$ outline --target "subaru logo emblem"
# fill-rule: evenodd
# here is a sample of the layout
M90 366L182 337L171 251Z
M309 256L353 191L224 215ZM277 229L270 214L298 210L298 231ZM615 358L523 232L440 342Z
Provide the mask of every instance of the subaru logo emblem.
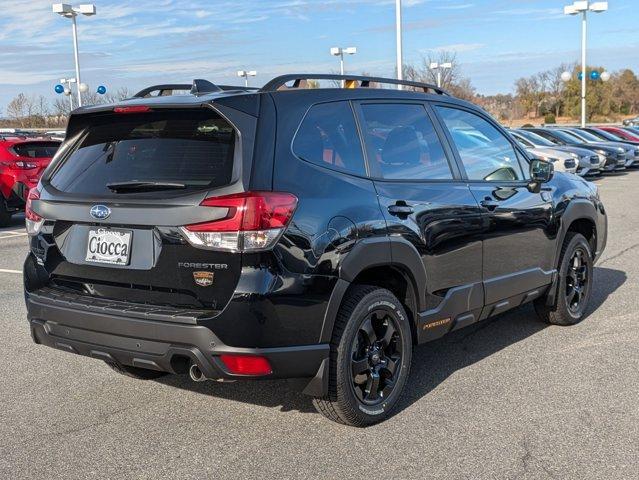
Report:
M99 220L103 220L108 218L111 214L111 210L107 207L103 205L94 205L90 210L90 215L94 218Z

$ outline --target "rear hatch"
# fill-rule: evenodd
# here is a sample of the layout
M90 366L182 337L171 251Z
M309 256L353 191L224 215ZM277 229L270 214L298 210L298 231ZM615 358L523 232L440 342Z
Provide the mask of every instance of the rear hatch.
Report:
M81 115L82 119L75 119L76 131L72 131L63 153L51 164L31 202L35 219L41 216L44 220L39 234L32 237L32 250L48 274L47 287L89 296L137 303L212 310L222 309L231 296L241 273L241 253L230 249L226 251L212 250L188 241L184 227L222 220L229 216L230 208L201 205L205 199L243 192L247 188L242 156L250 154L246 141L251 132L239 132L232 118L233 110L226 107L224 115L207 105L196 108L122 108ZM248 116L237 111L244 125Z
M60 142L53 140L26 140L15 144L9 149L14 156L14 160L16 165L19 169L24 170L25 179L29 187L34 186L38 183L40 177L49 164L52 158L60 146Z

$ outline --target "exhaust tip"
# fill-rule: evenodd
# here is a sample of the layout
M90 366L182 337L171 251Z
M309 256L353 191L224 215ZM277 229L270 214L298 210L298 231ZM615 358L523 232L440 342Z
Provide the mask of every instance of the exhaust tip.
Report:
M192 364L190 368L189 369L189 374L191 379L196 382L202 382L206 380L205 376L196 364Z

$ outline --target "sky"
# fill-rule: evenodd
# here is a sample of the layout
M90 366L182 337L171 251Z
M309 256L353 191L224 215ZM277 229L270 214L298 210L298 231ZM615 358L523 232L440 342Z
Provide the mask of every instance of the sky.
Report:
M338 59L329 55L330 46L357 47L357 54L346 58L346 72L393 76L395 63L395 0L244 0L236 2L223 0L95 0L97 16L78 18L82 80L93 90L103 84L112 92L125 85L132 91L157 83L190 83L193 78L204 78L217 83L237 83L236 70L258 70L251 83L258 87L278 74L306 72L323 73L339 70ZM464 74L481 94L512 93L515 79L580 59L581 22L578 17L563 15L563 7L570 0L403 0L404 42L404 63L414 63L430 53L446 50L455 52ZM51 0L0 0L0 116L5 112L7 102L20 92L55 98L53 88L60 78L74 76L71 21L51 12ZM635 0L609 0L609 12L588 16L589 63L602 66L611 71L629 67L639 74L639 2Z

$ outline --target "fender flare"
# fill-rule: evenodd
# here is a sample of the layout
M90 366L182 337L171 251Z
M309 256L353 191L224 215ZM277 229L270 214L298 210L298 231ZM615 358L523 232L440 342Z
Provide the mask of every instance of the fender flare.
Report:
M598 238L599 232L597 232L597 214L595 206L593 205L591 201L584 199L573 199L568 205L566 209L563 213L560 219L560 226L557 238L558 238L555 255L555 265L559 260L559 256L569 227L574 221L584 219L591 221L595 227L595 238Z
M369 268L384 266L396 267L406 275L414 290L417 309L416 315L423 310L426 296L426 274L421 257L414 245L400 237L376 237L359 240L350 252L346 254L339 268L339 277L328 302L320 335L319 342L327 342L331 340L335 320L344 296L348 288L360 273Z
M554 305L557 293L559 282L559 259L562 247L569 227L574 221L584 219L591 221L595 227L595 246L599 235L597 228L597 214L595 206L589 200L583 199L575 199L570 202L560 218L560 225L557 237L557 241L554 262L557 269L557 273L554 277L547 294L546 301L546 305L550 306Z

